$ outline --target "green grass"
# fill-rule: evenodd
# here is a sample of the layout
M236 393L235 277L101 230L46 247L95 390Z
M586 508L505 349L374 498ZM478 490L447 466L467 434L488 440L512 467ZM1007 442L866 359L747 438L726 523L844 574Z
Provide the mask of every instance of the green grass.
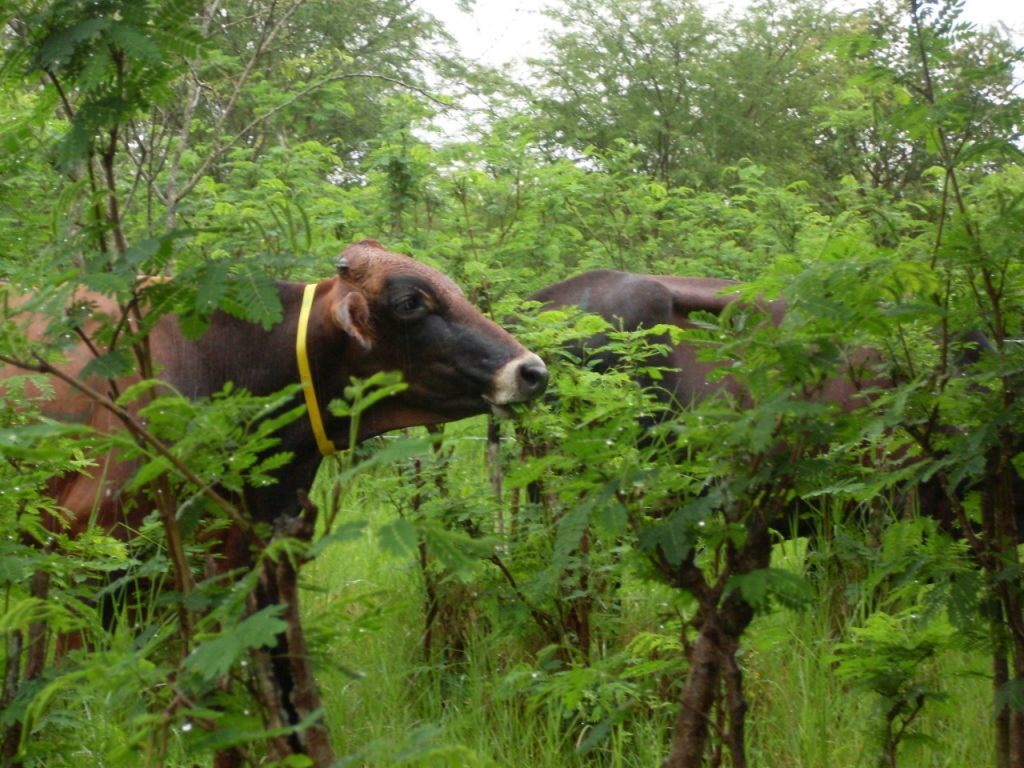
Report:
M550 703L539 703L524 671L538 664L526 639L487 632L487 621L470 633L466 661L451 670L425 664L422 639L424 609L422 579L414 559L386 553L375 539L374 530L394 518L393 496L368 487L353 489L351 514L367 516L371 524L360 538L333 546L305 571L306 582L316 586L303 596L320 663L319 678L335 749L354 766L530 766L534 768L584 766L657 766L665 756L676 711L673 701L632 718L589 754L579 754L574 747L587 734ZM747 633L742 655L748 701L748 753L751 766L855 768L878 765L880 709L876 696L838 679L834 669L836 622L828 597L836 586L827 584L820 601L802 611L778 610L757 618ZM991 763L993 737L987 653L978 650L945 652L934 663L941 668L946 699L928 703L900 751L900 766L959 766ZM634 632L658 627L658 603L672 598L668 588L632 579L625 585L620 617L604 617L619 622L623 643ZM799 569L805 557L802 544L787 543L776 549L775 565ZM487 612L486 596L478 596L481 615Z
M375 593L374 619L379 623L375 634L343 630L320 646L321 659L320 680L330 726L338 755L347 755L355 765L492 766L524 765L538 768L593 764L593 755L573 759L571 739L560 716L549 708L531 709L526 696L502 683L517 659L526 661L514 642L492 637L472 637L465 662L449 672L424 664L421 640L423 622L417 573L395 559L381 556L370 537L339 548L316 566L316 578L339 584L338 588L308 596L306 614L344 609L346 591L365 596L368 589ZM658 763L663 733L660 728L646 728L638 733L618 735L620 743L604 766L644 766ZM366 567L365 576L346 579L339 572L355 570L359 565ZM344 660L345 671L330 663L331 659Z

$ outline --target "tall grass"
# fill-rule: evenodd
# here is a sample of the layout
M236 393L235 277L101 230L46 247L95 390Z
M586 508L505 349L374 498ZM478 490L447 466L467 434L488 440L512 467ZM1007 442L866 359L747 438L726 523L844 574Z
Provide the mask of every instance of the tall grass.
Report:
M392 482L377 477L360 481L345 494L346 515L366 518L369 524L361 537L334 545L306 570L305 609L320 664L319 677L336 749L349 766L521 766L561 768L569 766L658 766L666 752L675 713L674 701L637 711L586 754L576 749L588 734L552 696L539 697L532 679L545 672L529 639L507 632L509 624L485 612L499 610L482 595L466 597L477 602L479 626L469 627L465 661L447 667L424 659L422 640L425 614L421 573L414 557L393 555L380 546L375 532L398 515ZM778 609L757 618L746 634L742 656L749 702L748 737L750 766L850 768L879 765L880 701L872 692L857 689L835 675L835 647L850 619L834 602L843 600L846 575L814 575L815 603L801 611ZM986 650L948 650L930 662L940 669L945 698L927 703L901 747L899 764L911 767L989 764L992 752L992 709ZM673 632L658 625L665 619L660 607L674 599L670 589L629 575L620 587L619 616L605 615L598 620L620 622L617 635L624 645L635 632ZM481 444L461 443L449 472L459 482L486 485ZM773 565L798 570L806 566L804 540L777 545ZM622 648L603 648L592 662L598 668Z

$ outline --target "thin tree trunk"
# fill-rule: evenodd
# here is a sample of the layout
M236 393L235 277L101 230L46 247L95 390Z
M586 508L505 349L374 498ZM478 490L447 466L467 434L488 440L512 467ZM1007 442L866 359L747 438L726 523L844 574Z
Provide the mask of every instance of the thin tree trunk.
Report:
M3 691L0 697L0 711L5 710L14 699L18 691L20 675L20 667L22 658L23 636L21 630L14 630L11 634L7 649ZM5 766L12 765L20 744L22 729L21 721L17 720L4 729L2 740L0 744L0 764Z
M1008 706L1003 706L995 714L995 768L1010 768L1010 712ZM993 691L997 696L1009 680L1009 669L1006 656L1004 643L997 639L994 644L992 660L993 664ZM998 638L1003 630L1002 623L996 615L991 622L992 637Z
M690 655L690 666L672 740L670 753L661 768L701 768L707 742L710 717L716 696L721 672L719 662L721 639L719 629L713 617L705 620Z
M1014 518L1013 469L1009 459L1013 452L1008 436L994 453L990 461L994 482L992 486L992 501L998 534L997 549L997 561L1002 572L999 584L1003 604L1004 620L1010 641L1010 657L1012 661L1013 683L1020 684L1024 679L1024 610L1022 606L1022 584L1019 576L1020 566L1016 543L1016 527ZM1014 768L1024 768L1024 712L1014 707L1009 713L1009 737L1010 765Z
M745 722L746 704L742 688L742 674L735 657L741 636L753 619L753 609L737 591L726 591L725 586L733 575L747 574L767 567L770 561L771 543L763 516L756 511L746 519L747 539L739 549L727 544L721 569L712 587L691 557L680 566L676 574L677 585L690 591L697 599L700 606L700 632L689 653L690 666L669 754L661 768L701 768L706 750L713 709L717 701L728 710L729 731L721 735L728 745L735 768L745 768ZM725 698L723 702L720 682L725 677Z
M985 482L981 496L981 509L984 538L973 546L975 556L983 565L989 590L986 600L989 604L990 622L990 635L993 639L992 656L992 675L993 695L996 701L1010 680L1005 613L1006 608L994 584L996 577L994 570L997 559L993 550L996 543L998 529L993 495L990 482ZM995 713L995 768L1011 768L1011 714L1008 706L1002 706Z
M735 655L739 648L738 638L730 640L725 650L726 654L722 661L724 670L724 678L729 719L729 727L727 739L732 761L732 768L746 768L745 745L745 715L748 707L743 690L743 674Z
M492 416L488 416L486 462L492 491L497 502L496 533L502 546L507 545L503 507L501 503L503 491L503 473L500 461L500 442L501 438L499 422Z

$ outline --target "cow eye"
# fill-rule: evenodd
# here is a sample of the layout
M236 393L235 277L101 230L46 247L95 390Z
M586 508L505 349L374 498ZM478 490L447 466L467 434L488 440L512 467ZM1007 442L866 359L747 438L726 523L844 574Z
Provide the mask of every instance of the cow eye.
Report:
M421 316L426 313L428 308L423 295L418 292L414 291L397 296L392 302L392 307L399 316L405 319L412 319Z

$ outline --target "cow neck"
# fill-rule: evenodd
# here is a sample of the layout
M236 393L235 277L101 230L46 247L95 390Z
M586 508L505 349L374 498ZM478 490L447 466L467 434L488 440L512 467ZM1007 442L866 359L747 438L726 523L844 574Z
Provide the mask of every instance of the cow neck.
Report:
M317 285L312 283L305 286L300 311L296 336L296 352L300 382L303 390L310 424L320 453L325 457L339 452L331 439L327 437L317 395L312 377L307 348L308 326Z

